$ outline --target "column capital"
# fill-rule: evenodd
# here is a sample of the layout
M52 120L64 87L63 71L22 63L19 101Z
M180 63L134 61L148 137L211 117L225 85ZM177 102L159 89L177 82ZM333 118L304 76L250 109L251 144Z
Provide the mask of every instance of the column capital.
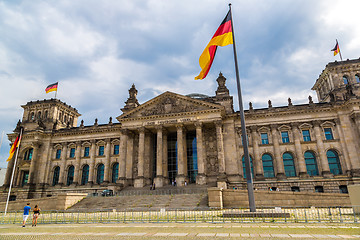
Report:
M278 124L270 124L270 128L273 130L277 130L279 126Z
M257 132L258 127L256 126L251 126L249 127L251 131L252 132ZM240 127L240 129L241 129L241 128Z
M334 121L336 125L340 125L340 120L341 119L337 118L335 119L334 120Z
M289 124L291 125L292 129L298 129L300 124L296 122L294 123Z
M120 130L121 134L126 135L128 134L129 130L127 129L122 129ZM143 128L145 127L141 127L140 129L139 127L139 130Z
M165 130L163 129L165 128L161 125L156 125L155 128L158 132L161 131Z
M40 148L41 146L41 142L37 141L33 141L35 142L32 142L32 146L35 148Z
M194 124L196 128L202 128L203 124L202 122L195 122Z
M81 141L77 141L75 142L76 146L81 146L82 144L82 142Z
M107 138L103 140L106 142L107 143L111 143L111 138Z
M68 142L62 142L61 144L63 148L67 147L68 146Z
M181 123L175 125L178 131L179 130L184 130L184 125Z
M218 120L214 121L216 127L222 127L223 123L222 120Z
M317 120L315 120L311 122L314 127L319 127L321 123L321 121Z
M90 142L93 146L94 145L96 144L96 140L95 139L91 139Z

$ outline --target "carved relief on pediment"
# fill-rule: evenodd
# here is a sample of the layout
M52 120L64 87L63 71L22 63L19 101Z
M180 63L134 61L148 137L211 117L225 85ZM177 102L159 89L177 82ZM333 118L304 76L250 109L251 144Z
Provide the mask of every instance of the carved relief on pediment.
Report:
M208 107L192 103L193 102L187 102L181 99L171 98L172 97L168 97L163 99L162 99L154 105L147 108L140 112L141 117L142 116L161 115L176 113L200 111L204 110L209 109Z

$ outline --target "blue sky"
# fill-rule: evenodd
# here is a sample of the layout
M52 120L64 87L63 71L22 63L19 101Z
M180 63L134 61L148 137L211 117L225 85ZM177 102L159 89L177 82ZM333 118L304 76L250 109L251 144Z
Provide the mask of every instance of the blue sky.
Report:
M167 90L181 94L198 93L214 95L216 88L216 78L221 71L227 79L227 86L234 97L235 109L238 110L232 46L219 47L213 66L206 79L197 82L193 79L201 71L197 60L227 12L229 1L215 0L180 1L158 0L111 0L19 1L0 1L0 137L3 130L5 134L0 151L0 167L5 167L9 149L9 143L6 134L11 133L22 114L21 106L29 101L54 97L54 93L46 94L44 90L47 85L59 81L58 98L77 108L82 115L79 120L83 119L86 125L93 124L96 117L100 123L107 123L110 116L114 118L120 115L132 83L137 86L139 103L143 103ZM358 17L360 1L354 0L291 0L263 0L245 1L234 1L232 6L244 107L248 109L248 101L253 102L254 107L266 107L269 99L277 106L286 105L289 96L295 104L306 103L310 94L316 102L316 94L310 90L327 63L340 59L331 52L337 38L344 59L360 58L360 28Z

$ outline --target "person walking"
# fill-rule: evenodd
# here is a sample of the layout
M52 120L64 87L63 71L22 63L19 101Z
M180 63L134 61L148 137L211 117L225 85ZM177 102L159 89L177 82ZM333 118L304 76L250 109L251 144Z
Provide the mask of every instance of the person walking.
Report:
M41 209L37 206L39 205L35 205L34 209L33 210L33 215L32 226L36 226L37 225L37 221L40 214Z
M22 227L25 227L26 222L29 216L29 211L30 213L31 207L29 206L30 204L31 203L26 203L28 204L24 207L23 218L23 223Z

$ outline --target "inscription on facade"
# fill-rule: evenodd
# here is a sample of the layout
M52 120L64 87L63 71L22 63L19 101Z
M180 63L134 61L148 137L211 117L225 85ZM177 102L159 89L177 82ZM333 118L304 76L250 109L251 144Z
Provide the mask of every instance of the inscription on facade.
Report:
M173 119L168 120L164 120L154 121L146 122L145 125L146 126L160 125L171 124L181 123L188 122L192 122L196 120L195 116L190 118Z

